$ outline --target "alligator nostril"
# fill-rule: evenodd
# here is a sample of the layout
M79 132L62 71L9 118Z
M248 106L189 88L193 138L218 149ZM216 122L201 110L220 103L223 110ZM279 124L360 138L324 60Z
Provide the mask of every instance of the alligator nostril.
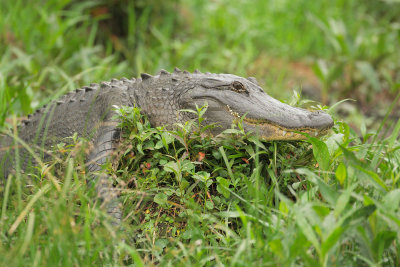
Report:
M320 111L315 111L310 113L309 112L308 117L311 119L316 116L320 115Z
M308 115L309 118L317 117L318 115L318 117L322 116L327 115L327 113L321 110L315 110L317 111L313 111L310 113Z

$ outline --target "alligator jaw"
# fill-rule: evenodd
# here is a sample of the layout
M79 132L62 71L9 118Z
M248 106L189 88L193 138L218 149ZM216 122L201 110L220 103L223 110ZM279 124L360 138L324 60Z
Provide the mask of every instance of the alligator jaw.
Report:
M266 141L281 140L285 141L296 140L303 140L307 138L304 134L307 134L312 137L319 137L324 135L328 133L332 126L327 127L323 129L308 128L298 129L291 129L285 128L266 122L259 122L255 123L250 120L243 118L243 123L245 129L253 131L259 137Z
M289 128L267 120L263 119L255 119L246 117L247 114L243 116L239 115L239 113L232 110L228 104L226 107L227 110L236 121L242 119L243 124L245 131L250 131L254 133L261 138L266 141L280 140L284 141L297 140L303 140L307 138L305 134L307 134L312 137L319 137L327 134L333 125L333 121L329 115L323 112L319 111L307 111L302 109L298 109L304 112L308 112L310 117L314 117L317 121L319 119L322 121L320 125L313 127L307 127Z

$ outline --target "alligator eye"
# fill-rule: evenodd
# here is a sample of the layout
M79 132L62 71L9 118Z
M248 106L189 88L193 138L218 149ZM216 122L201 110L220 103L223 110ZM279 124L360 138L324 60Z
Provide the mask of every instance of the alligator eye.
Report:
M233 90L239 93L246 92L247 92L247 91L245 87L243 84L237 81L234 81L232 84L232 86Z

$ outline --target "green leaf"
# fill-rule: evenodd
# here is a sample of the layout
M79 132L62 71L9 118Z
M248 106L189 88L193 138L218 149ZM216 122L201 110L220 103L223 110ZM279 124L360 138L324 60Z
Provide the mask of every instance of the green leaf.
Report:
M154 147L154 149L158 150L159 149L163 147L164 145L162 141L163 140L159 140Z
M336 202L335 208L334 211L336 217L339 217L343 210L345 210L346 207L349 201L351 193L351 190L346 190L345 192L340 195Z
M174 138L170 133L166 132L162 132L161 136L162 140L162 143L167 151L168 151L168 145L172 143L174 140Z
M213 180L212 179L208 179L206 183L206 187L208 188L209 187L213 184Z
M143 155L144 154L142 144L140 143L138 144L137 144L136 148L138 152L138 153Z
M210 210L214 209L214 205L212 201L211 200L207 200L205 204L206 208Z
M385 211L388 212L388 211L393 212L399 209L400 201L400 189L395 189L386 194L383 198L383 204L385 208Z
M155 241L155 246L156 246L161 249L164 249L168 243L168 240L166 239L160 238Z
M182 178L181 181L181 189L183 190L187 188L190 184L186 179Z
M163 166L165 171L168 172L174 172L176 174L180 171L179 167L177 163L178 162L172 161L169 162Z
M318 60L317 63L312 66L314 73L320 80L325 82L327 79L328 70L326 65L324 61L320 60Z
M377 189L383 189L387 191L389 190L385 183L378 174L373 171L367 170L362 167L358 165L354 166L354 167L363 172L367 175L364 176L375 185Z
M178 111L181 112L186 112L193 113L197 115L197 111L190 109L182 109Z
M306 237L313 245L318 252L319 254L320 250L320 245L317 237L311 225L309 224L304 216L304 209L299 210L300 209L295 210L296 214L296 216L295 222L296 222L302 232Z
M282 201L280 201L279 206L279 211L283 214L287 215L289 211L288 207L286 203Z
M181 171L184 172L192 172L194 170L195 166L192 162L188 160L184 160L181 164Z
M217 187L217 191L221 194L226 198L229 198L230 196L230 191L228 190L230 183L228 180L221 177L217 177L216 179L218 183Z
M389 148L393 148L396 140L398 140L399 136L400 128L400 119L399 119L396 124L391 134L391 135L388 140L389 144L388 145Z
M340 133L338 134L332 134L325 142L326 146L327 145L329 152L330 155L333 156L335 152L336 152L339 147L339 144L343 144L344 136L345 135Z
M351 165L357 165L364 166L365 164L358 159L354 153L343 146L341 145L339 145L343 153L343 154L347 160L348 160Z
M342 225L343 226L351 225L350 226L358 225L363 221L364 221L376 210L376 206L374 205L369 205L357 209L353 214L345 219Z
M208 104L207 102L201 107L197 107L197 104L196 106L198 113L199 118L202 118L207 110L208 108Z
M284 248L280 239L275 239L271 241L268 244L272 252L276 255L281 259L284 260L286 256L285 257L285 252Z
M258 137L254 136L250 136L249 135L248 140L256 145L261 148L265 150L267 150L263 143L262 143Z
M330 163L330 156L328 148L326 144L320 140L316 138L312 137L309 137L308 140L313 146L313 152L314 156L318 163L321 170L326 171L329 169Z
M249 145L247 145L244 147L246 151L250 156L251 157L253 157L255 154L255 150L254 152L253 146Z
M206 184L208 184L208 180L209 182L210 180L212 184L212 180L208 178L210 178L210 173L203 171L201 171L196 173L193 175L193 179L194 178ZM210 185L207 185L207 186L208 187Z
M165 206L167 204L167 200L168 198L166 194L162 193L157 193L154 197L154 202L162 206Z
M321 252L325 257L329 251L337 243L341 236L344 231L344 228L340 226L338 226L330 233L326 240L324 240L321 246Z
M373 240L372 244L372 248L371 248L376 256L377 259L381 259L385 250L389 247L392 242L396 239L397 233L393 231L383 230L377 234Z
M343 185L346 179L347 175L347 170L345 165L341 162L338 166L335 173L336 178L343 187Z
M234 181L234 177L232 171L231 166L229 162L225 152L223 146L221 146L220 145L219 150L223 158L229 175L232 181L233 179Z
M321 177L316 176L315 179L317 181L315 181L319 188L324 199L332 205L334 205L339 196L339 193L333 188L320 178Z

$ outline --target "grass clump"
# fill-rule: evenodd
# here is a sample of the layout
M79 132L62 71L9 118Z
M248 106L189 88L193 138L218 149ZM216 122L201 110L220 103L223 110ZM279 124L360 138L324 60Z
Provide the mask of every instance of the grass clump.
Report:
M194 213L203 215L227 212L236 213L236 205L244 205L249 207L266 206L274 206L274 199L273 194L275 187L283 187L286 193L286 186L297 179L295 174L287 173L282 173L286 165L293 167L303 165L305 160L312 161L312 156L308 144L304 143L295 145L290 143L264 143L255 137L245 133L239 122L239 128L228 129L216 139L204 135L210 126L201 127L202 117L197 121L191 121L173 131L167 131L161 128L155 129L151 127L148 121L140 116L138 109L128 110L124 108L120 110L122 116L123 124L128 124L126 128L134 129L128 133L122 163L118 168L120 178L135 188L133 193L126 195L126 204L131 216L136 214L134 225L144 226L144 222L154 224L151 228L155 232L146 232L147 237L151 240L171 236L185 239L194 238L197 231L191 231L188 227L188 214ZM235 216L231 221L227 217L223 225L218 226L227 230L231 224L235 225L239 223ZM156 226L162 223L170 224L166 230L166 234ZM268 171L273 171L273 176L279 175L282 179L278 182L269 177ZM199 116L205 112L206 107L202 107L197 110ZM248 199L250 195L258 198L243 202L241 200ZM206 234L211 234L216 229L208 229ZM210 227L207 222L203 222L206 229ZM149 218L158 220L148 222Z
M125 110L121 110L124 121L134 126L128 137L130 148L125 151L126 159L122 168L122 178L127 175L134 186L134 191L123 196L132 220L138 231L136 245L148 259L173 264L181 264L205 262L221 264L277 264L290 265L295 263L327 265L333 263L362 265L379 264L390 266L397 261L397 245L396 223L398 216L398 171L393 172L393 167L400 162L398 151L399 145L397 137L399 125L389 139L371 145L358 139L345 123L337 122L333 134L324 141L309 137L308 142L264 142L244 133L240 127L225 131L222 139L201 138L202 131L190 131L196 122L188 123L177 131L167 132L152 128L145 119L131 121ZM140 117L138 110L133 110L133 117ZM310 142L313 146L314 162L310 148ZM181 255L178 259L171 255ZM203 110L198 109L200 117ZM389 204L391 198L396 202Z

